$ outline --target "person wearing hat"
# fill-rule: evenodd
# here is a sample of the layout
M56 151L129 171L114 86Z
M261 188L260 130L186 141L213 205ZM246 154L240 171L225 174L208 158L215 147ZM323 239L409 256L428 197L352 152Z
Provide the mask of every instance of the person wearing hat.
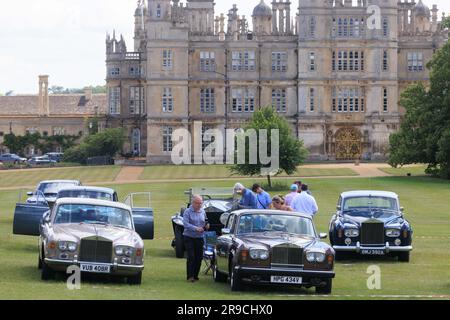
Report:
M285 196L285 205L287 206L291 206L295 197L296 197L299 195L298 192L299 188L297 184L292 184L290 190L291 192Z
M257 200L256 196L252 191L252 190L246 188L240 183L236 183L234 190L235 193L241 195L242 197L239 203L240 210L241 209L257 209Z

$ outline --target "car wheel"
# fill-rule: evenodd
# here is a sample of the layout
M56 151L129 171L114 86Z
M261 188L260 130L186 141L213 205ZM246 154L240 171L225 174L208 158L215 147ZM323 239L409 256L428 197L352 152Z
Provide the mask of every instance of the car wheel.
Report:
M242 289L242 282L238 274L235 270L234 265L231 270L231 274L230 279L231 290L234 292L241 291Z
M325 280L326 284L325 286L317 287L316 288L316 294L324 295L328 295L331 294L332 290L332 279L329 279Z
M219 271L217 266L215 262L213 268L213 275L214 281L218 283L222 283L226 282L228 278L227 275L224 274Z
M127 277L127 283L130 285L141 285L142 281L142 271L140 271L137 275L133 276L131 276Z
M410 253L409 251L407 252L401 252L398 254L398 258L400 262L408 262L406 263L410 262Z
M51 280L55 278L55 271L50 268L45 262L46 261L42 261L42 268L41 279L45 281L47 280Z
M185 256L185 249L184 240L181 228L180 227L176 227L175 232L175 245L176 257L180 259L184 258Z

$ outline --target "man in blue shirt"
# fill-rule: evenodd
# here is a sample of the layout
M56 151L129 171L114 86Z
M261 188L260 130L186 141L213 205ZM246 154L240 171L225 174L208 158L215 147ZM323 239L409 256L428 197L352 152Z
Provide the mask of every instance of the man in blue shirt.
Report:
M257 209L262 209L267 210L265 209L270 209L272 202L271 196L265 191L263 190L259 184L254 184L252 188L252 191L256 194L257 202Z
M257 199L255 194L250 190L244 187L241 183L237 183L234 188L234 192L241 195L242 197L239 203L241 209L257 209Z
M202 207L203 205L203 201L202 197L197 195L192 197L191 205L183 214L184 233L185 245L188 256L187 263L187 280L190 282L195 282L199 280L199 275L203 258L203 249L204 243L203 239L205 231L209 229L210 225L208 223L205 211Z

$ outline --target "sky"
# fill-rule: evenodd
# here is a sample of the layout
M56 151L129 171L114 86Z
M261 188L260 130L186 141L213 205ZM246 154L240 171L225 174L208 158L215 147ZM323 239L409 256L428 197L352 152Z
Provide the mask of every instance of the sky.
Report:
M134 12L136 8L137 0L23 0L21 1L2 1L0 13L0 93L5 93L11 90L16 94L35 94L38 90L38 75L43 74L49 75L50 86L57 85L69 88L78 88L90 85L105 85L105 34L115 29L118 34L123 33L129 50L133 48ZM216 0L215 14L227 13L233 3L237 4L239 9L238 14L250 17L254 8L261 0ZM450 12L450 0L423 0L428 5L437 4L440 9L446 13ZM292 10L294 14L298 5L298 0L292 0ZM266 4L272 1L266 0Z

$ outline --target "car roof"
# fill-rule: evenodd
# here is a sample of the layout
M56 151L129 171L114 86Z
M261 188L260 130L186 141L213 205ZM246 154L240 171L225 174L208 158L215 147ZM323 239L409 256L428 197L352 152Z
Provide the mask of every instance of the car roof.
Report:
M104 206L122 209L127 210L131 212L133 210L127 205L122 203L103 200L94 199L76 198L62 198L57 200L55 204L56 206L70 204L91 205Z
M399 198L397 194L393 192L384 191L368 190L358 190L354 191L344 192L340 195L344 198L352 197L365 196L373 196L377 197L377 196L393 198L397 199Z
M42 181L38 184L40 184L47 183L45 184L52 183L73 183L80 184L80 181L76 180L44 180L46 181Z
M73 186L75 187L70 187L62 189L58 192L71 191L94 191L108 193L112 194L116 191L110 188L101 187L89 186Z
M306 218L311 219L311 215L303 213L275 210L254 209L242 209L244 210L240 210L232 212L232 213L237 215L240 216L246 214L261 214L280 215L285 215L298 216Z

